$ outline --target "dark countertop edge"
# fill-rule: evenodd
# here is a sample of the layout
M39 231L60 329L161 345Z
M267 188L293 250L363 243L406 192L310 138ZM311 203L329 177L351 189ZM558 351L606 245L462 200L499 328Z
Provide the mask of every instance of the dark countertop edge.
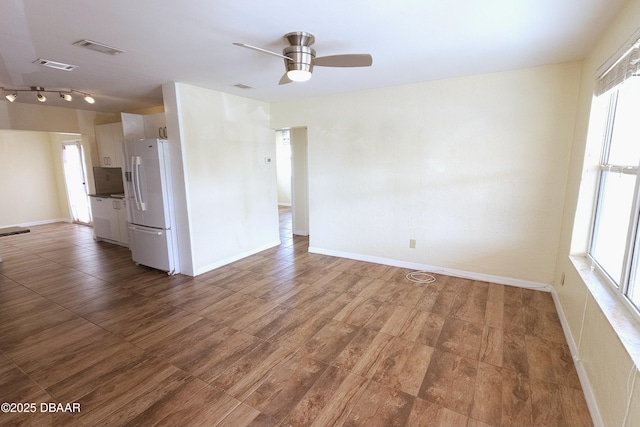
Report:
M122 194L89 194L89 197L111 198L120 199L124 199L126 195Z

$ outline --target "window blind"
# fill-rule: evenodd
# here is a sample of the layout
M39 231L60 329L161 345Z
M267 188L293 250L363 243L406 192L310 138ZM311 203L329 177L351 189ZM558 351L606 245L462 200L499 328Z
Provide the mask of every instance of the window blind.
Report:
M640 40L637 40L623 55L598 78L596 82L595 93L598 96L603 94L621 84L627 79L640 73Z

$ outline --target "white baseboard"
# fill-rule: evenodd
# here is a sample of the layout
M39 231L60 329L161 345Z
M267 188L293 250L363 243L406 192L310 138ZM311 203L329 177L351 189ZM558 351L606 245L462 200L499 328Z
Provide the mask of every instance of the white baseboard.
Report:
M585 397L586 402L588 407L595 427L603 427L605 426L600 413L595 396L583 363L580 357L579 350L570 328L565 314L559 299L556 289L553 287L551 292L554 302L564 333L566 339L571 352L574 363Z
M68 218L59 218L55 219L51 219L36 221L22 222L24 223L9 224L0 226L1 228L10 227L25 227L43 225L54 223L61 222L71 223L72 221Z
M553 288L552 286L538 282L524 280L500 276L491 275L460 270L434 266L423 264L380 257L337 251L314 247L309 247L309 252L374 263L435 273L470 279L530 289L540 290L550 292Z
M279 240L272 242L265 245L254 248L248 251L233 255L233 256L226 258L199 268L194 270L194 277L199 275L223 266L255 254L274 247L280 245L281 241Z

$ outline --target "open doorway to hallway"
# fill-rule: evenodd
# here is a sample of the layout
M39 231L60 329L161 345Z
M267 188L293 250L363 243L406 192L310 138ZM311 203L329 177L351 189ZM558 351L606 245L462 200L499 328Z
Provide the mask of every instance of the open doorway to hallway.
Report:
M306 126L287 129L281 129L276 132L276 156L278 188L278 203L281 221L280 226L281 236L288 233L289 239L291 235L305 236L309 235L308 183L307 132ZM286 219L287 228L283 228L283 215Z
M293 236L292 221L291 195L292 183L292 169L290 129L281 129L276 132L276 169L277 181L278 203L280 241L286 246L290 243Z

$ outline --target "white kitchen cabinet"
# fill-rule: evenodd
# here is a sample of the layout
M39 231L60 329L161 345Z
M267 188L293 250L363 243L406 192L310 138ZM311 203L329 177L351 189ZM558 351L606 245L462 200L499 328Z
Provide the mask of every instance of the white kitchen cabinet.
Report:
M143 115L144 125L145 138L152 139L168 139L165 114L163 113L156 113L156 114Z
M113 240L114 232L112 229L112 206L109 198L91 196L90 199L90 204L92 213L94 233L96 239L102 239Z
M118 233L118 237L117 241L122 244L128 246L129 242L128 233L128 227L126 211L126 199L113 199L112 203L116 212L117 220Z
M124 139L122 125L120 122L95 126L95 131L100 161L100 166L105 167L123 167L123 141Z
M129 141L137 140L146 138L145 133L145 128L143 116L139 114L127 113L121 113L122 126L123 132L124 140Z
M128 113L121 113L122 125L124 132L124 139L128 140L151 139L168 139L166 124L165 113L159 113L143 115Z
M101 240L119 244L124 246L128 246L128 233L126 217L126 202L124 199L95 196L91 196L90 198L93 221L94 233L96 240Z

